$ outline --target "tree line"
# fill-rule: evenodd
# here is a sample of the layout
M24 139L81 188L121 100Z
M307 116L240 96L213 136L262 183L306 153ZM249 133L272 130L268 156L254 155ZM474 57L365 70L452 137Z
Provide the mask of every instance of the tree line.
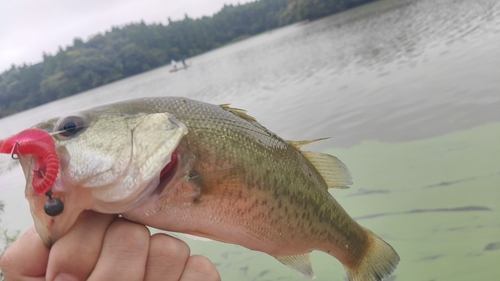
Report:
M304 20L313 20L374 0L261 0L241 5L226 5L217 13L211 17L192 19L187 14L183 20L173 21L168 18L168 25L158 24L133 23L122 27L113 27L110 31L94 36L85 42L79 38L75 38L72 45L65 48L60 47L55 55L43 53L43 62L32 65L23 64L19 66L12 65L10 69L0 74L0 118L58 99L72 95L167 64L173 59L177 60L197 55L241 39L296 22Z

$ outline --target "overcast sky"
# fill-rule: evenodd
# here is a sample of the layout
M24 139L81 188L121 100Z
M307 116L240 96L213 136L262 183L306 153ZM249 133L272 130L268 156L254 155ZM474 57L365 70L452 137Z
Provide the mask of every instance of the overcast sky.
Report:
M119 26L129 23L144 20L147 24L160 22L167 23L168 16L173 20L183 19L185 12L192 18L198 18L204 15L211 16L222 8L224 4L233 4L251 2L251 0L47 0L43 1L33 0L0 0L0 73L8 69L13 64L20 65L24 63L34 64L41 61L43 52L55 54L59 46L65 47L72 44L73 38L80 37L86 41L90 36L109 30L113 26Z

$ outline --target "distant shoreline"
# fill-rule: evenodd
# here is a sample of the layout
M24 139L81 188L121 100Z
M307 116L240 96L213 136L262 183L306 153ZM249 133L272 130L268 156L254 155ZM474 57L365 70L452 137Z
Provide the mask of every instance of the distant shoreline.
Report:
M85 42L79 38L75 38L72 45L61 49L54 55L44 53L42 62L31 65L14 66L0 74L0 118L59 99L79 93L156 68L170 64L171 59L178 60L195 56L268 31L302 21L317 19L374 1L370 0L303 1L298 0L263 0L240 5L225 5L215 16L195 19L190 18L186 15L183 20L175 21L169 20L168 25L158 24L147 25L143 22L130 24L120 27L114 27L102 34L98 34Z

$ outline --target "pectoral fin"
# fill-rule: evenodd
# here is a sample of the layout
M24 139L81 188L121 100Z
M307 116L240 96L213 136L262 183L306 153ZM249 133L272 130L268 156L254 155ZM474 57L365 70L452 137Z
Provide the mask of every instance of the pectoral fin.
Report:
M242 180L245 176L247 170L242 166L235 166L228 168L219 170L205 174L198 174L190 177L189 180L194 183L199 187L200 191L198 199L201 199L211 197L246 197L251 196L248 194L249 190L245 186Z
M315 278L312 268L310 258L310 253L306 253L306 254L286 256L276 256L275 258L282 263L287 266L294 270L301 275L312 279Z

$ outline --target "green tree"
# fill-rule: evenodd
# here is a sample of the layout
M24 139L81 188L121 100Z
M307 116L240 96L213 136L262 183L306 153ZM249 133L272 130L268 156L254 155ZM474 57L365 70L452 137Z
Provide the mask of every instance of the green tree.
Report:
M80 38L74 38L72 46L60 47L55 55L43 53L43 62L33 65L13 66L8 70L0 74L0 118L32 107L81 92L167 64L173 59L177 60L194 56L221 46L282 26L298 21L315 19L373 0L261 0L240 5L226 5L217 13L211 17L192 19L186 14L183 20L175 21L168 19L168 25L158 24L147 25L143 21L120 27L112 27L110 31L95 36L85 42Z
M340 12L353 7L373 1L374 0L289 0L289 4L284 18L290 21L307 20L313 20L321 18L331 14Z

